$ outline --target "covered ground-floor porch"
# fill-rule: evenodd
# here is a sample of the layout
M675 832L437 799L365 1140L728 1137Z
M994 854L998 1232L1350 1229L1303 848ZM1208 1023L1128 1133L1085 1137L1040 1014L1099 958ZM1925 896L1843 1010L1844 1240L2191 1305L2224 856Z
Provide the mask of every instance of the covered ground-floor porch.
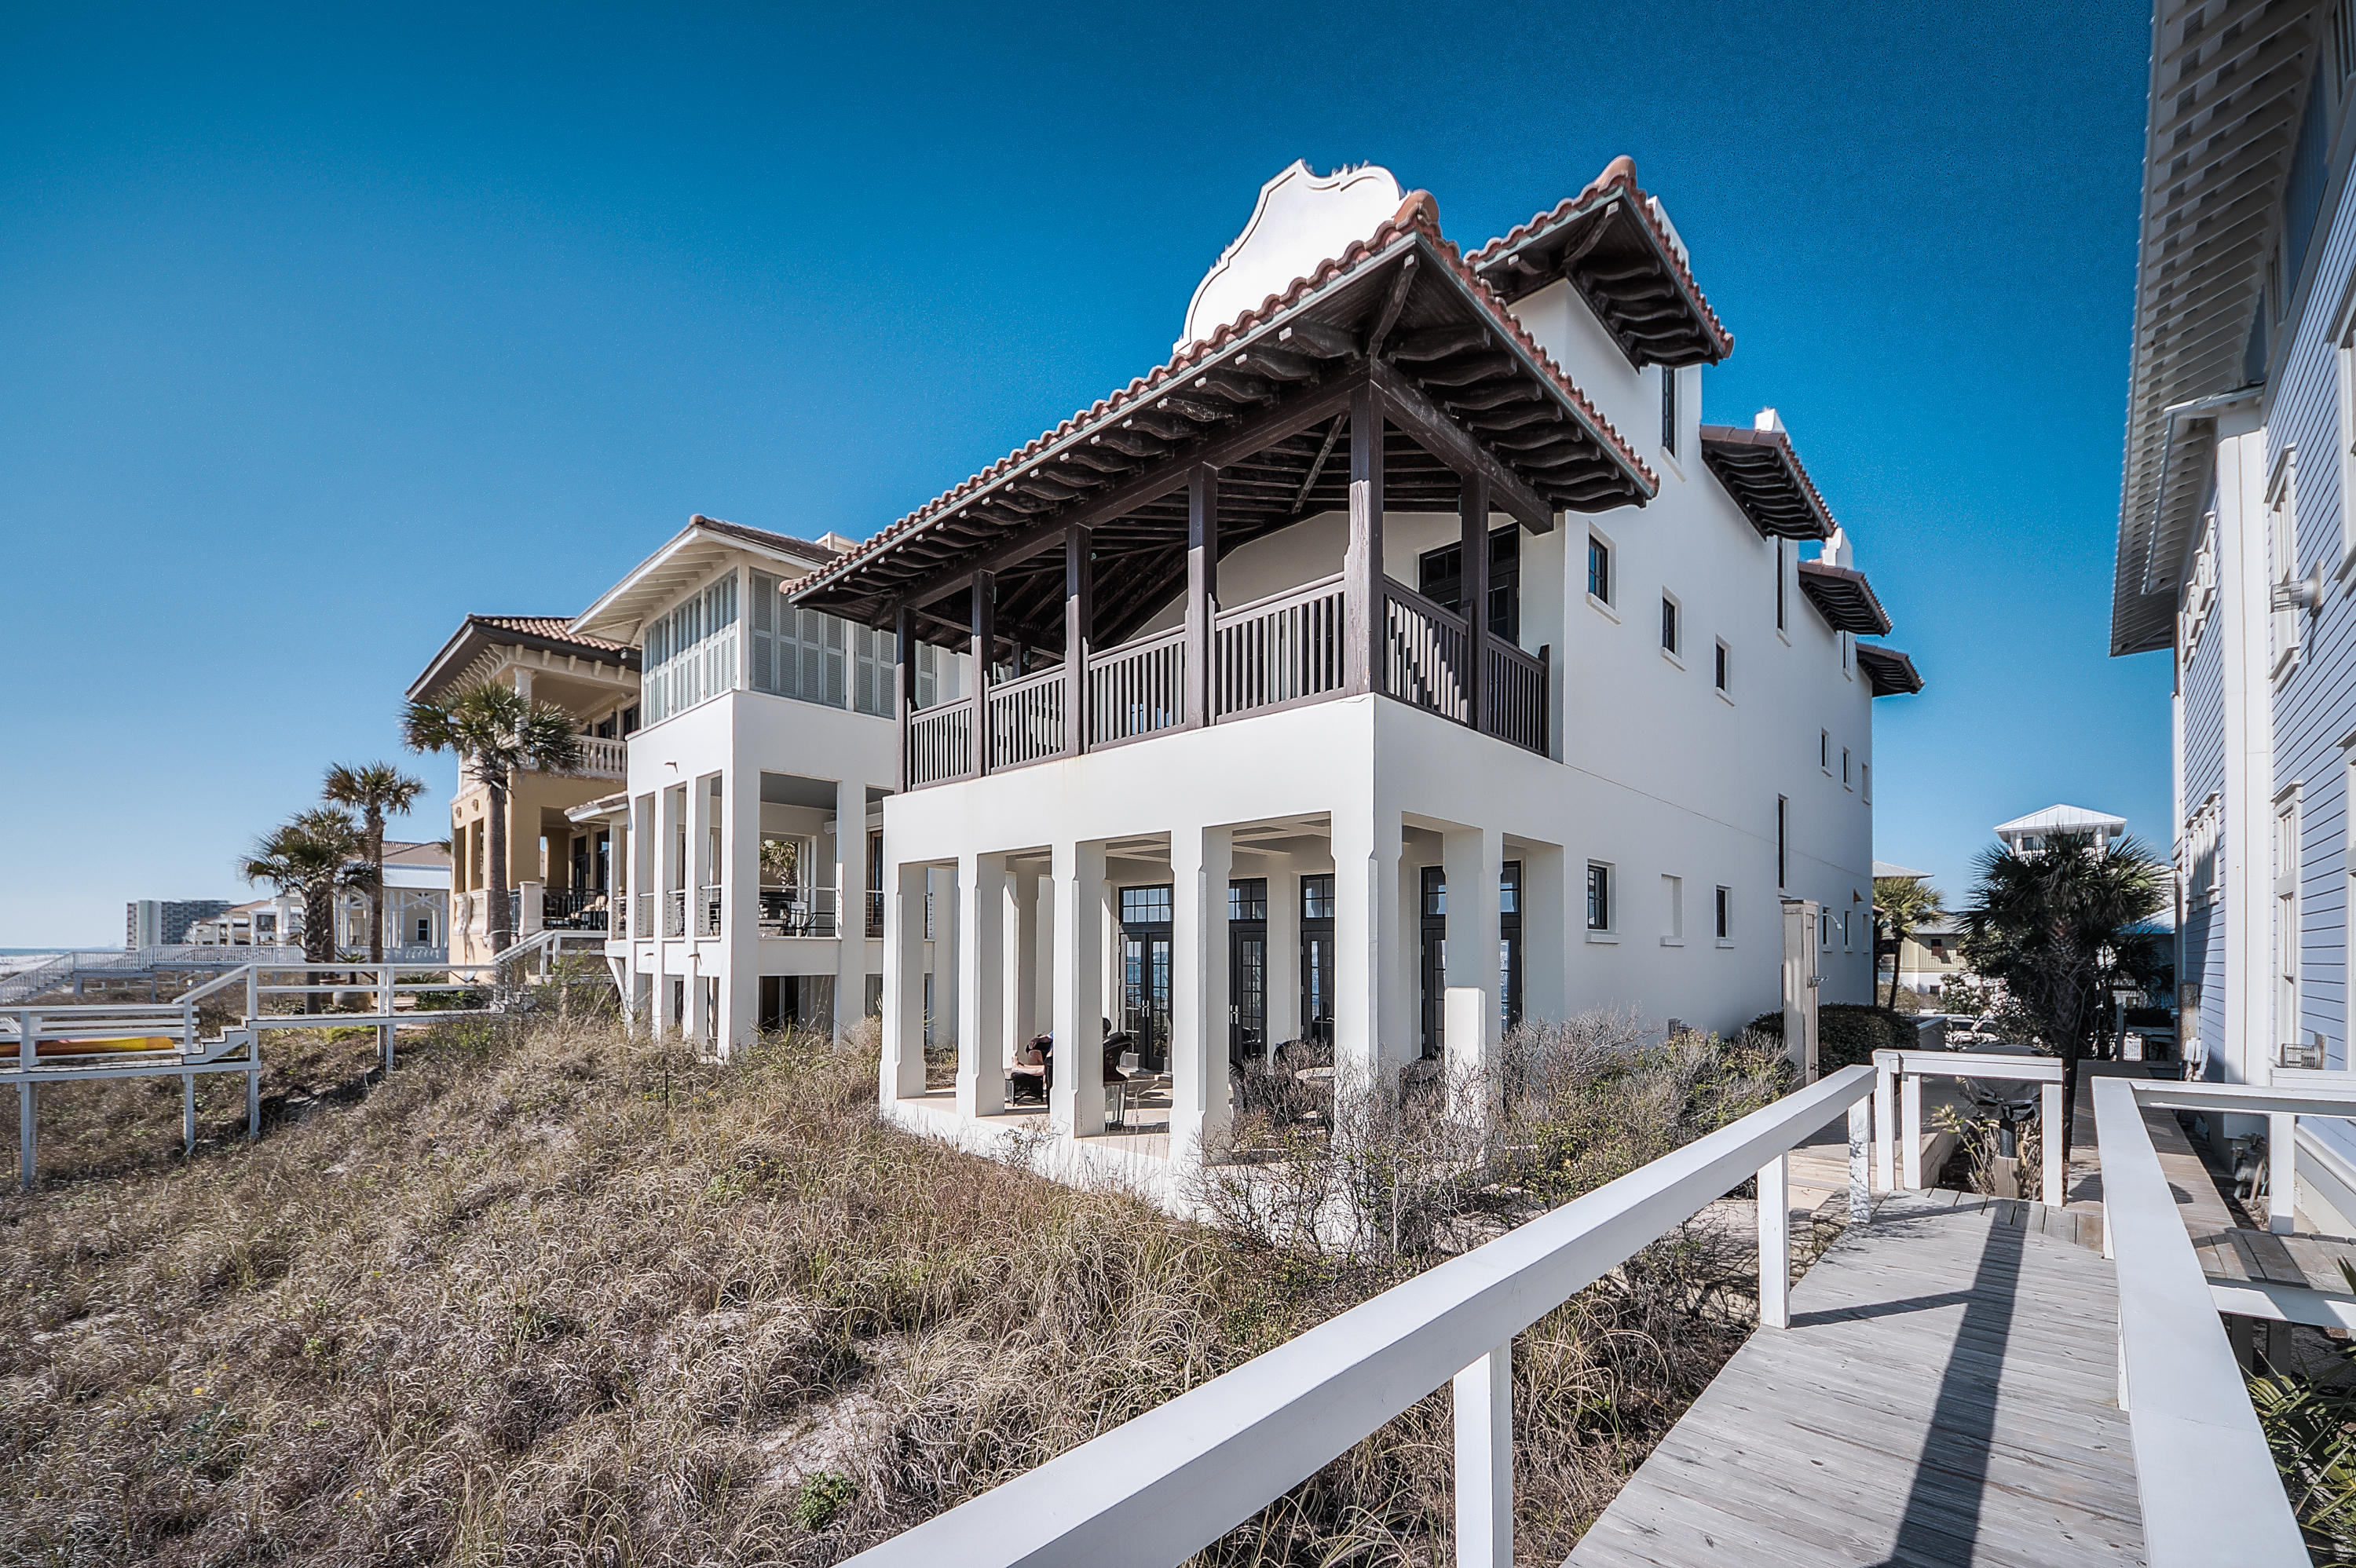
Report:
M1563 769L1525 750L1398 704L1364 697L1165 738L1158 749L1127 748L896 797L887 804L881 1101L896 1121L980 1147L1010 1136L1119 1151L1111 1168L1133 1177L1139 1158L1183 1167L1216 1149L1271 1061L1290 1078L1394 1093L1409 1079L1486 1072L1513 1022L1603 1008L1640 1011L1655 1025L1730 1029L1778 1004L1782 941L1771 844ZM1693 895L1694 942L1683 939L1684 900L1682 875L1661 876L1657 858L1730 896ZM1028 1059L1040 1036L1049 1042L1052 1076ZM1314 1090L1290 1102L1315 1115Z

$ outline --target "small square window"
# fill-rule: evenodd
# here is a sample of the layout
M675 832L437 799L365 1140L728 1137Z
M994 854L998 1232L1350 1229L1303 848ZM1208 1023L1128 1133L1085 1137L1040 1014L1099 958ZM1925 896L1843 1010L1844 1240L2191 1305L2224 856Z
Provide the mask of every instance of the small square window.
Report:
M1591 932L1607 933L1612 930L1612 868L1608 864L1590 862L1588 868L1587 889L1587 929Z
M1675 656L1682 650L1679 621L1679 607L1676 600L1665 594L1662 601L1661 645L1664 651Z
M1723 640L1716 644L1714 671L1714 682L1716 689L1721 693L1728 693L1730 687L1730 651Z
M1723 943L1730 940L1730 890L1721 884L1715 889L1715 934L1718 941Z
M1590 596L1607 604L1612 603L1612 560L1611 547L1598 537L1590 535L1588 552L1588 578L1587 590Z

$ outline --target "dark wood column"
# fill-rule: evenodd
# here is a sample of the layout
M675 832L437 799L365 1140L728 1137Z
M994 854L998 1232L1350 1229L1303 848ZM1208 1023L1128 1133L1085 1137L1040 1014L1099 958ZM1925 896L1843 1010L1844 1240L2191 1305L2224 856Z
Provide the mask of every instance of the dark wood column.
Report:
M1370 382L1354 389L1350 405L1349 537L1344 559L1345 637L1345 672L1350 694L1380 691L1384 687L1383 518L1383 398Z
M972 578L970 620L972 661L974 672L974 705L972 720L973 772L977 777L991 772L989 707L990 671L994 659L995 633L994 619L994 571L977 571Z
M1067 728L1066 754L1077 754L1087 750L1088 735L1087 692L1087 661L1093 651L1093 613L1092 529L1074 525L1065 531L1066 713Z
M1487 608L1490 555L1488 549L1490 498L1487 478L1476 473L1464 477L1460 501L1461 576L1460 606L1467 620L1467 660L1462 678L1467 708L1467 723L1476 730L1483 727L1483 686L1486 677Z
M894 608L895 650L899 692L900 741L898 751L897 788L904 794L910 786L910 737L916 699L918 651L915 640L915 617L913 608L904 602Z
M1198 727L1211 722L1213 631L1216 607L1218 469L1200 464L1190 470L1188 528L1184 728Z

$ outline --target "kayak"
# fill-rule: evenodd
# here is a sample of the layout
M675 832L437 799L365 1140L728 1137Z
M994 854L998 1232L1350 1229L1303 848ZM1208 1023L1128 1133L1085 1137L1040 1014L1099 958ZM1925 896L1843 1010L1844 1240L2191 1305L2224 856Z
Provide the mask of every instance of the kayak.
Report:
M43 1039L36 1041L36 1060L59 1058L178 1050L182 1042L176 1038L162 1036L145 1036L109 1039ZM20 1060L17 1049L0 1050L0 1066L5 1066L8 1061Z

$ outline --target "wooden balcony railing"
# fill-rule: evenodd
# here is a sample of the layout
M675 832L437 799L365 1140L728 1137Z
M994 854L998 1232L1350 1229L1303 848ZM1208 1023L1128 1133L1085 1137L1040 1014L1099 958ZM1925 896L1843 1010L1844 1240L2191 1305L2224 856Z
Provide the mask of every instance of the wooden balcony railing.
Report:
M1468 716L1468 684L1464 678L1469 662L1470 639L1464 619L1397 582L1384 583L1385 610L1384 677L1387 694L1460 723Z
M1063 668L1059 666L989 688L989 767L993 770L1048 761L1063 754L1066 748L1066 687Z
M1175 628L1089 655L1080 714L1069 712L1071 688L1062 665L986 688L982 699L944 702L910 715L905 728L906 788L920 788L1122 744L1205 722L1220 722L1347 694L1350 679L1350 621L1344 579L1336 574L1216 614L1211 623L1206 713L1190 712L1188 629ZM1492 638L1482 638L1482 679L1472 679L1474 640L1464 618L1398 582L1384 580L1369 671L1376 691L1542 755L1549 752L1550 658Z
M1184 629L1179 628L1092 656L1087 678L1088 745L1093 750L1182 726L1184 721Z
M1246 715L1341 692L1346 683L1345 609L1342 578L1338 575L1219 614L1215 623L1212 702L1215 718Z
M969 699L937 705L913 715L907 722L907 769L909 787L913 788L964 779L973 773L973 702Z
M1512 645L1493 641L1484 644L1487 660L1481 689L1482 731L1541 754L1549 753L1550 650L1544 649L1535 656Z

